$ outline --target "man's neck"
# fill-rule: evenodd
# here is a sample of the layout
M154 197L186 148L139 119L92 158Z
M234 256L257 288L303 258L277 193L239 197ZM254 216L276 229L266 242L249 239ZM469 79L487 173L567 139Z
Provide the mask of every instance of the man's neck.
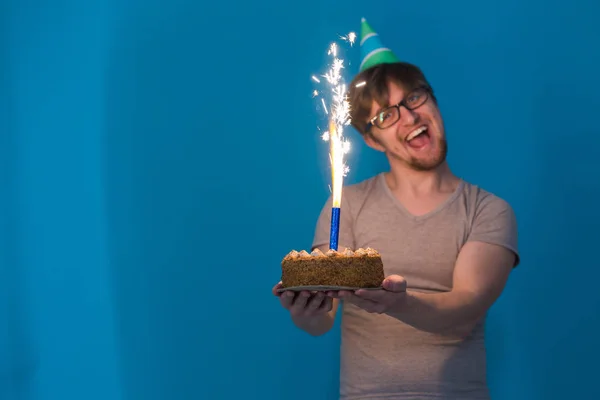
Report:
M433 170L427 171L418 171L406 166L392 166L389 172L385 174L387 183L391 191L395 193L414 198L453 192L459 183L460 179L453 174L446 161Z

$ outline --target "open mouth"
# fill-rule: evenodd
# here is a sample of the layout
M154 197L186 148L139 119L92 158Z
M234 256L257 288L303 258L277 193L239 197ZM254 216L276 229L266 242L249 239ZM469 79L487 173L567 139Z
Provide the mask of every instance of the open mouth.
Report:
M421 126L413 131L407 136L405 140L409 147L413 148L418 149L422 148L426 146L430 143L430 138L427 126Z

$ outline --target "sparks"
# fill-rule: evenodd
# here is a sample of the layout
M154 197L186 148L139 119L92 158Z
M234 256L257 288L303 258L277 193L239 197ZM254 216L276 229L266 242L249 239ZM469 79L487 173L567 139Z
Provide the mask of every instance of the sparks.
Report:
M342 144L342 147L344 154L348 154L350 152L351 146L349 141L348 140L344 140Z
M351 32L347 35L343 36L339 36L341 40L349 42L351 46L354 44L357 36L356 33L352 32Z
M317 90L313 91L313 97L319 96L324 111L328 119L328 127L321 135L322 140L329 142L329 157L332 173L332 183L330 189L332 193L334 207L340 207L341 203L343 180L351 169L345 164L344 156L349 153L351 147L349 141L344 138L344 128L351 124L349 101L347 95L347 86L343 78L343 71L345 67L345 61L340 55L340 47L334 42L328 47L327 55L331 57L329 68L322 76L328 89ZM353 45L356 39L356 34L352 32L345 36L339 38ZM315 82L322 83L314 74L312 78Z
M353 45L355 42L357 36L356 33L352 32L350 32L348 36L348 39L351 45Z
M328 55L333 55L335 58L337 55L337 45L336 43L332 43L329 50Z

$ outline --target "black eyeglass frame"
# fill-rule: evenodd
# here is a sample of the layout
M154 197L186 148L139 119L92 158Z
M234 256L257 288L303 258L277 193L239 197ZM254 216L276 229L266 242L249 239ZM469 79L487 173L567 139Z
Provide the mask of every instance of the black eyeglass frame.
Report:
M400 106L404 106L407 110L414 110L420 107L426 103L429 99L430 95L430 90L427 86L422 86L416 88L410 92L408 94L404 99L398 103L387 107L382 110L368 122L365 128L366 132L370 132L374 125L380 129L385 129L393 125L401 119ZM373 122L376 121L380 114L391 109L397 109L398 118L388 126L384 128L380 127ZM406 103L406 99L416 92L423 92L425 95L425 99L416 106L410 106Z

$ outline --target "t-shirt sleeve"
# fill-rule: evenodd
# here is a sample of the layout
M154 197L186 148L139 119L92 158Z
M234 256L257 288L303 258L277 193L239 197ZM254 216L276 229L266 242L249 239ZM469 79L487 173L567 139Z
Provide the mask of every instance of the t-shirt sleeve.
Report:
M482 199L477 208L471 232L467 241L477 241L489 243L502 246L514 252L516 257L514 267L520 263L520 256L518 248L518 237L516 216L511 206L504 200L496 196L490 194Z
M350 208L345 196L342 196L342 200L340 212L338 243L338 248L346 247L351 249L355 248L352 216ZM324 245L329 245L331 228L332 202L331 195L324 205L317 220L313 242L312 249Z

